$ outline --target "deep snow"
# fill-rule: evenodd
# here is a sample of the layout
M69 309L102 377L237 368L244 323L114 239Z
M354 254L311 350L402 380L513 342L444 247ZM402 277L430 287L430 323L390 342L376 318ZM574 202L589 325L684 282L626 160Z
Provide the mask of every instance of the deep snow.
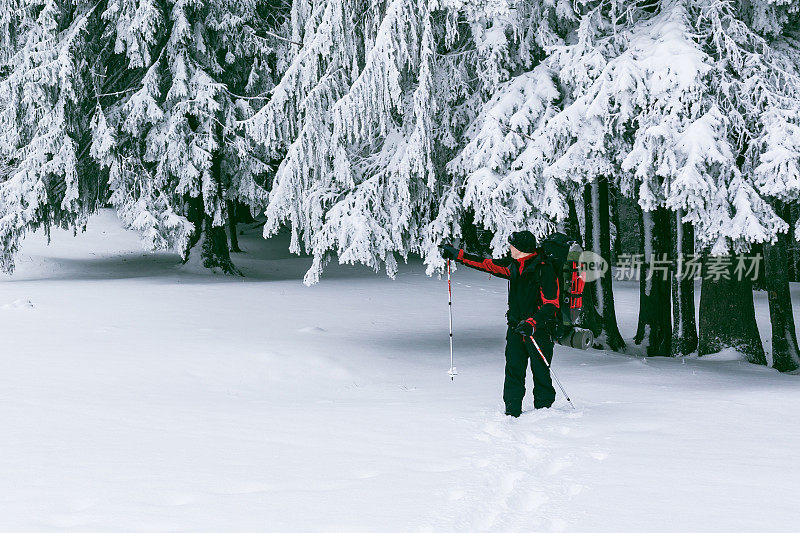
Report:
M122 230L111 212L103 212L77 238L57 230L49 247L40 233L27 238L15 276L0 278L0 327L3 335L0 380L0 531L485 531L795 531L797 526L800 471L794 454L800 449L800 377L750 365L730 356L671 360L556 347L555 368L578 408L573 412L560 395L554 409L511 420L501 414L505 282L463 268L453 273L457 378L449 380L446 281L425 277L422 264L402 265L395 281L361 267L330 267L319 285L307 288L300 281L311 260L288 255L284 240L261 241L257 229L241 239L247 253L234 258L248 277L240 279L190 272L171 254L141 252L135 234ZM617 283L617 309L624 337L634 335L638 289L633 283ZM763 337L768 340L766 300L762 292L756 296Z

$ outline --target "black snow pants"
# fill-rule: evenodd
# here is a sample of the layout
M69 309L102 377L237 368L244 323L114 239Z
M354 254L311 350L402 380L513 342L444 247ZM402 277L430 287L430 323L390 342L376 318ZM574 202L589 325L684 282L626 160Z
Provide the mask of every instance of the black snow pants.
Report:
M550 407L556 396L549 370L542 360L536 348L530 340L515 332L509 327L506 335L505 364L505 377L503 398L505 403L507 414L517 415L521 413L522 402L525 392L525 380L528 363L530 361L534 384L533 391L535 408ZM553 342L547 333L534 332L534 337L549 363L552 359L553 351Z

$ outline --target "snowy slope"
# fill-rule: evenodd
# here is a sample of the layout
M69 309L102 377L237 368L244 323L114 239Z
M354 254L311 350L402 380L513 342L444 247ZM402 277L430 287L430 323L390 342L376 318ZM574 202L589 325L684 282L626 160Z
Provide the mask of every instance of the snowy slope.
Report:
M800 447L800 378L749 365L731 357L672 360L557 348L554 366L578 408L573 412L560 396L554 409L509 420L501 414L505 283L464 268L454 273L456 361L460 373L452 383L448 377L446 282L426 277L421 264L402 266L395 282L362 268L329 268L321 283L308 289L300 281L311 260L288 255L283 241L264 242L256 231L242 238L247 254L235 258L248 277L237 279L188 272L173 255L141 253L136 236L120 228L112 213L104 212L77 238L57 231L49 248L41 234L28 238L15 276L0 278L0 320L2 336L0 383L0 531L450 531L794 531L800 470L793 456ZM617 298L624 336L633 336L637 306L637 286L622 284ZM766 320L766 301L759 293L756 311Z

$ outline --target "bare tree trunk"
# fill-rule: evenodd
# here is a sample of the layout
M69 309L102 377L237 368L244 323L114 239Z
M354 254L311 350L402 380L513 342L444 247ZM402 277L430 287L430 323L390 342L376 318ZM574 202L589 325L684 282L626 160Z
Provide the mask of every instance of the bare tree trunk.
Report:
M601 314L597 312L599 307L596 303L597 293L596 285L600 282L596 280L586 282L583 294L583 306L579 324L582 327L592 331L596 340L601 335L603 328L603 320ZM584 231L583 246L585 250L594 250L593 237L594 233L593 224L593 217L591 207L591 188L588 184L584 189L583 208ZM577 217L577 208L575 216Z
M639 321L635 342L646 346L648 356L667 356L671 353L670 348L672 331L670 301L670 280L668 259L670 255L670 212L663 207L650 212L641 212L643 248L644 253L642 274L640 278L640 296Z
M796 370L800 365L800 349L798 349L789 284L789 273L785 267L788 260L787 245L789 238L786 234L779 234L777 240L774 244L765 243L764 248L766 277L772 334L772 351L773 367L782 372ZM775 205L776 210L782 210L780 205Z
M681 265L682 272L675 272L681 276L672 279L672 297L673 325L671 347L671 356L678 356L686 355L695 351L698 344L698 338L695 314L694 289L694 276L685 275L685 263L694 253L694 240L693 225L682 222L683 212L679 210L672 214L672 257L671 261L673 265Z
M586 186L584 193L584 202L586 217L585 247L609 262L611 245L610 237L609 184L607 178L603 177ZM619 351L626 347L618 328L613 297L612 273L609 267L600 279L587 284L584 293L591 291L595 311L600 318L602 325L601 331L605 335L599 336L598 344L605 345L612 350Z
M610 194L610 206L611 214L614 226L614 236L611 248L610 258L611 264L616 264L618 261L618 257L620 253L621 245L621 227L619 211L619 207L618 194Z
M800 244L794 239L790 237L787 241L788 254L787 260L789 276L789 281L795 282L800 281ZM797 222L800 217L800 207L796 204L786 205L785 216L785 220L790 223L790 235L793 235L797 227Z
M230 238L230 251L237 253L241 253L243 251L239 248L237 229L237 221L236 204L230 200L226 202L228 214L228 222Z
M250 208L245 204L238 201L234 201L236 219L237 223L251 224L256 222L256 219L252 216Z
M190 241L186 256L187 260L192 253L200 253L201 261L205 268L213 269L218 268L225 274L234 275L242 275L231 261L227 235L224 226L214 226L212 217L205 213L203 198L198 196L187 199L189 209L187 218L192 222L195 228L194 234ZM212 176L220 182L221 161L218 153L214 153L212 161Z
M572 239L579 242L581 241L581 235L580 226L575 203L575 199L570 196L567 198L568 210L568 217L565 226L565 234Z
M744 354L751 363L766 365L766 359L755 318L752 285L750 278L738 279L734 269L739 256L733 256L726 275L715 279L707 274L703 275L699 315L699 333L698 354L703 355L718 352L726 348L733 348ZM708 263L708 255L704 253L704 264Z

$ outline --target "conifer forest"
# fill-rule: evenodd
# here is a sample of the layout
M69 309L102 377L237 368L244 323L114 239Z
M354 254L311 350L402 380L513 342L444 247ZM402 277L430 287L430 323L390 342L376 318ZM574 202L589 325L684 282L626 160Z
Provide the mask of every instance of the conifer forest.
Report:
M0 0L0 339L0 425L0 470L16 487L0 488L1 530L165 531L793 531L798 510L792 453L800 444L800 355L795 314L800 308L800 0ZM528 231L538 244L560 234L598 265L573 298L565 328L591 333L583 350L553 338L547 355L525 347L545 331L541 312L567 294L558 265L552 298L542 270L526 269ZM521 283L534 312L520 314ZM519 400L513 391L520 372L528 395Z

